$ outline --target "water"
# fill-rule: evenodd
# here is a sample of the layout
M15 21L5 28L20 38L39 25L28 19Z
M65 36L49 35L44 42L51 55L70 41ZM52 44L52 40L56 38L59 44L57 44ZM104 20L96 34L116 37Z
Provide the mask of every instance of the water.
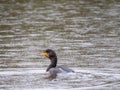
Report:
M36 1L32 0L13 0L9 1L1 0L0 3L0 89L3 90L57 90L55 89L62 90L70 89L75 90L120 90L120 4L119 0L57 0L40 0ZM45 71L50 62L45 58L40 55L40 51L45 49L50 48L56 51L59 59L58 64L61 65L67 66L73 69L75 73L64 74L60 74L57 78L53 80L48 80L44 78L48 75Z

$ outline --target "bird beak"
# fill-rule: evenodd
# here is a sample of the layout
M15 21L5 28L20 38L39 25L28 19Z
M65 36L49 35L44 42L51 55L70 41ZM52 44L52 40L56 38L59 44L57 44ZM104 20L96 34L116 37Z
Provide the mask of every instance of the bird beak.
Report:
M47 53L43 51L42 54L42 56L49 57L48 53Z

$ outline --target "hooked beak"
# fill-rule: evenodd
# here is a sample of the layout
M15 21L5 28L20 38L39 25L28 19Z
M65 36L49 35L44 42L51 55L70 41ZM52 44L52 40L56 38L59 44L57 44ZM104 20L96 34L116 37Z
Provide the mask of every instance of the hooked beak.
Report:
M42 56L49 57L48 53L44 51L42 52Z

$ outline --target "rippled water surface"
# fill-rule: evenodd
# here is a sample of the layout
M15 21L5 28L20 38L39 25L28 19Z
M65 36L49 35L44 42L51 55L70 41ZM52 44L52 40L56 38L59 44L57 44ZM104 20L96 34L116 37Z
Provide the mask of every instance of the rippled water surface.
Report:
M5 90L57 90L55 89L62 90L68 90L66 89L75 90L120 90L120 0L6 0L1 0L0 3L0 89ZM58 64L60 65L67 66L73 69L76 73L63 74L59 74L57 78L53 80L49 80L44 78L49 74L45 71L50 62L48 59L41 56L40 51L45 49L50 48L56 51L59 59Z

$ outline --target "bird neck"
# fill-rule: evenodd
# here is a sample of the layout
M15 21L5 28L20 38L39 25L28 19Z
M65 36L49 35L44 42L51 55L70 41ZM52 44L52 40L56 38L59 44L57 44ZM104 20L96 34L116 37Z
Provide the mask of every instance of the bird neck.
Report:
M46 71L48 71L52 68L55 68L57 65L57 57L53 57L49 58L51 63L48 67Z

